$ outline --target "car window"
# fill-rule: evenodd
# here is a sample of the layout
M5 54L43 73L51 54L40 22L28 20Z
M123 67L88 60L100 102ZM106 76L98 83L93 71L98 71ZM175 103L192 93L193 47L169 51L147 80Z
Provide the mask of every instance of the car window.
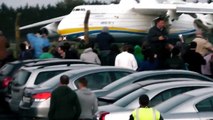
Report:
M170 98L182 93L192 90L200 88L203 88L199 86L194 86L192 87L184 87L171 89L164 91L160 93L156 96L150 100L150 104L149 105L153 107L154 106L169 99L170 99Z
M112 80L111 80L109 72L98 72L100 73L95 73L84 76L88 82L88 88L90 88L92 90L102 89L102 88L112 82ZM75 84L78 88L77 82L78 84L79 79L78 78L75 82Z
M211 98L208 98L196 104L196 107L199 112L213 112L213 97L209 97Z
M24 70L21 70L15 75L13 83L15 86L21 86L25 84L29 78L31 74L32 73Z
M49 79L61 73L67 71L65 70L57 70L59 71L54 71L40 72L37 76L35 81L34 84L37 85L48 80Z
M112 81L114 81L119 79L132 73L128 72L124 72L118 71L120 72L110 72L114 74L111 76Z
M4 65L0 70L0 74L2 75L6 75L5 76L7 75L13 70L14 66L13 64L8 64Z

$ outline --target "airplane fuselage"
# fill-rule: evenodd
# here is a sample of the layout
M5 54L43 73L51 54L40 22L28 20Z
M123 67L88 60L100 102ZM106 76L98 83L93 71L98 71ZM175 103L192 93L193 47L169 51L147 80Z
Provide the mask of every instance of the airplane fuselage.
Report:
M129 6L116 5L112 4L114 5L84 5L75 7L70 14L63 19L60 23L58 27L58 33L64 36L68 36L70 38L75 38L81 36L83 36L84 32L84 22L86 13L89 9L90 12L89 23L88 22L90 36L96 36L101 31L103 27L107 26L109 29L110 34L111 34L116 38L131 38L133 37L140 38L145 35L147 35L147 33L150 28L153 24L153 19L160 16L154 15L142 14L134 11L131 5ZM171 24L169 33L172 35L185 34L189 34L194 31L194 27L193 24L194 18L187 14L183 14L178 18L180 19L176 20Z

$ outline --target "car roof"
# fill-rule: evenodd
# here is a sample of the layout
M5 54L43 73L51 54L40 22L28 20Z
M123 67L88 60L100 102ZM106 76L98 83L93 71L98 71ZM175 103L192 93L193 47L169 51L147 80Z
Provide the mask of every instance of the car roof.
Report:
M199 73L194 72L186 70L175 70L171 69L173 70L169 69L171 70L159 70L149 71L137 72L124 77L119 79L104 87L103 89L109 89L113 88L118 85L121 84L126 81L134 80L134 78L142 78L147 77L151 76L150 77L154 75L159 75L166 74L164 75L171 74L187 74L198 75L203 77L209 80L209 81L213 81L212 79L199 74Z
M56 70L62 70L75 69L82 68L91 67L95 67L100 65L90 64L71 64L69 65L60 65L46 66L37 66L27 67L25 66L20 69L21 70L29 71L32 72L37 71L41 71Z
M109 97L112 96L116 95L130 91L131 93L132 89L134 92L136 89L150 85L163 83L168 82L184 81L192 80L193 81L197 79L180 78L171 78L169 79L164 79L154 80L142 81L131 84L127 86L125 86L121 88L110 93L103 97L100 98L102 98L106 97L106 99L109 95Z
M157 75L155 74L172 74L170 73L175 74L181 74L179 73L184 74L188 74L199 75L200 77L201 73L200 75L199 73L187 70L180 70L171 69L167 70L160 70L146 71L138 72L131 75L136 77L137 76L148 75L153 74ZM202 77L206 77L204 76L202 75ZM208 78L207 76L206 78ZM213 81L212 79L211 81Z
M34 66L38 66L47 64L54 63L68 62L73 63L71 62L76 63L85 63L85 64L88 62L83 62L82 60L78 59L51 59L47 61L38 61L40 62L26 64L25 66L29 67Z
M35 63L45 61L54 60L58 58L53 58L51 59L36 59L22 60L18 60L11 62L8 63L11 64L16 64L25 63L29 63L27 64L34 62Z
M159 83L148 85L145 86L141 88L142 89L146 91L146 92L161 91L164 89L168 89L178 87L184 86L183 87L187 86L202 85L207 85L211 86L212 85L213 87L213 83L204 81L175 81L173 82L169 82ZM127 96L131 96L132 93L134 94L135 92L135 94L141 91L140 90L139 88L138 90L137 90L133 92L126 96L127 98Z
M201 81L196 79L190 78L169 78L167 79L160 79L156 81L157 80L153 80L151 79L147 81L142 81L134 83L135 84L141 84L139 85L150 84L150 83L153 84L159 83L172 82L186 81Z
M204 81L178 81L174 82L168 82L157 84L148 85L141 88L125 96L114 103L115 104L119 106L123 106L123 102L124 104L127 100L130 101L134 101L138 99L135 99L136 95L138 98L140 95L145 93L146 94L151 98L153 98L156 94L156 93L160 92L159 93L166 90L176 88L184 87L199 86L204 86L211 87L211 84L213 87L213 83ZM133 97L134 95L135 97Z
M99 66L95 67L87 68L77 70L73 70L65 72L64 74L68 74L66 75L71 76L73 74L77 75L75 74L81 74L85 72L87 73L88 71L92 72L90 71L103 71L110 70L115 71L120 70L118 71L122 70L121 71L136 72L135 71L130 69L118 67L110 66Z
M206 84L210 86L211 84L213 87L213 82L199 81L176 81L172 82L167 82L158 84L154 84L143 87L145 89L151 91L154 89L159 90L157 89L167 88L165 89L170 88L177 87L178 85L181 86L189 86L202 84Z

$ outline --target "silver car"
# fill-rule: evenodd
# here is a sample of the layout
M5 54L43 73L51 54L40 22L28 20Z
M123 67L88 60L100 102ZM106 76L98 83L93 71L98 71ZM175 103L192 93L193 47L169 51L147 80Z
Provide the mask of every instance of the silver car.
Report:
M205 81L210 81L212 82L213 80L210 78L195 72L183 70L157 70L155 71L146 71L134 73L116 81L104 87L103 89L95 91L93 92L95 93L97 97L101 97L106 95L116 90L133 83L141 81L149 80L153 79L152 80L166 79L171 78L188 78L200 80Z
M58 75L43 83L36 88L26 88L25 91L23 98L19 106L22 116L30 117L47 118L47 116L49 109L50 99L51 93L59 84L59 80L62 74L63 75L68 75L70 79L70 83L67 85L74 90L78 89L77 83L78 83L79 78L84 77L87 79L88 83L88 87L93 90L100 89L110 83L120 78L135 72L135 71L128 69L110 66L100 66L98 67L94 67L77 70L68 71Z
M188 91L205 87L211 87L213 84L212 82L196 81L181 81L179 82L175 82L163 83L151 85L146 86L122 98L111 105L101 106L99 108L99 112L96 114L100 117L103 118L103 115L105 115L105 113L110 113L120 111L124 111L128 110L131 113L132 110L140 106L138 100L139 96L143 94L147 94L149 96L150 100L150 106L155 106L177 95Z
M209 88L204 88L190 91L176 96L154 107L157 109L161 112L165 120L212 120L213 118L213 88L211 87ZM129 117L132 111L128 110L124 110L126 111L120 111L108 113L105 113L105 117L104 115L105 120L114 120L117 118L124 120L129 120Z
M171 79L155 80L150 80L137 82L124 87L114 91L108 94L107 95L102 97L98 97L99 106L111 104L115 102L121 98L137 90L146 86L151 85L169 82L186 81L192 81L196 79L180 78L173 78Z
M6 100L9 104L10 107L12 111L17 112L19 104L23 96L24 89L27 87L34 87L40 84L57 75L66 71L71 70L84 68L89 67L99 66L98 65L88 64L72 64L69 66L65 65L53 66L49 66L43 67L45 66L27 67L22 67L17 73L14 77L14 80L12 81L11 88L11 93L9 90L7 94Z

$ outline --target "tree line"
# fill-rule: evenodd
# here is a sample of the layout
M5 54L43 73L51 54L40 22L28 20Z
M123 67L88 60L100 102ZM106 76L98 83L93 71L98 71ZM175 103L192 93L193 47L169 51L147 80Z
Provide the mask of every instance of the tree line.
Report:
M82 0L65 0L62 2L57 3L54 7L53 5L43 6L42 7L38 5L34 6L25 5L24 7L20 7L15 9L11 7L9 7L5 4L4 3L0 5L0 29L8 39L13 40L15 39L15 24L16 16L19 12L21 14L20 19L20 26L22 26L34 23L41 21L46 20L57 17L65 15L70 13L73 8L78 5L89 4L105 4L107 3L97 1L87 2L86 2ZM38 28L34 28L21 31L21 35L23 39L28 32L34 32L40 28L39 26Z

